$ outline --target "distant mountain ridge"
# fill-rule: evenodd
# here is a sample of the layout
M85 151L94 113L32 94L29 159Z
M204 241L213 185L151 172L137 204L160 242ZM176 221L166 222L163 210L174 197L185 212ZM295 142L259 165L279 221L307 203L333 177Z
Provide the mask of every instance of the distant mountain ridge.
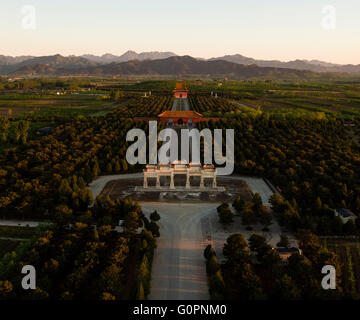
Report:
M131 61L86 67L76 69L62 68L54 68L50 66L41 64L32 66L27 65L9 75L16 76L20 75L35 76L47 75L58 76L68 76L72 75L83 76L128 76L132 75L173 76L182 77L188 75L199 75L209 77L215 76L218 77L228 77L236 79L249 79L261 77L263 79L303 79L307 77L312 77L313 73L309 71L295 70L283 68L260 67L256 65L243 65L221 60L209 61L195 59L189 56L175 56L164 59L152 60L131 60Z
M58 54L52 56L32 57L28 59L25 59L18 63L15 63L3 65L2 66L0 62L0 73L4 74L8 74L24 68L25 67L40 65L45 65L52 68L60 68L77 69L85 67L89 67L98 65L96 62L80 57L71 56L67 57L62 56ZM30 70L29 68L25 68L25 70Z
M165 59L174 56L176 56L176 54L172 52L157 52L159 51L145 52L139 53L139 54L134 51L129 50L122 55L120 56L113 55L108 53L101 56L91 55L82 55L81 57L100 63L124 62L125 62L133 60L141 60L139 61L148 60L152 60Z
M22 56L14 57L10 56L0 55L0 65L11 65L23 62L23 61L28 60L34 58L33 56Z
M352 73L360 73L360 65L343 65L330 63L317 60L296 60L287 62L283 62L278 60L258 60L244 56L239 54L233 55L227 55L220 57L208 59L211 61L221 60L241 64L248 65L255 64L261 67L265 67L288 68L298 70L306 70L316 72L329 72Z
M160 65L160 61L172 58L181 57L172 52L157 52L159 51L137 53L134 51L127 51L123 55L117 56L109 53L99 56L88 54L80 56L63 56L59 54L50 56L43 56L39 57L27 56L13 57L0 55L0 74L5 75L46 75L46 71L50 74L102 74L131 74L130 69L136 75L140 74L140 69L145 74L166 74L170 75L173 72L188 74L197 74L196 70L190 70L190 64L193 68L200 66L193 61L204 62L211 62L220 61L245 66L250 66L254 65L263 68L270 68L303 71L310 71L320 73L339 73L360 74L360 65L345 65L335 64L317 60L297 60L286 62L275 60L258 60L238 54L232 55L228 55L210 59L192 58L191 64L189 60L180 68L176 69L174 66L168 65L168 70L159 70L155 67ZM216 74L222 74L226 75L230 71L227 64L222 64L224 71L216 70ZM215 70L210 69L207 73L211 75ZM209 67L213 68L215 64L208 64ZM118 65L122 63L129 63L126 65ZM171 60L176 63L176 59ZM154 63L148 63L153 61L157 61ZM233 66L232 69L238 69Z

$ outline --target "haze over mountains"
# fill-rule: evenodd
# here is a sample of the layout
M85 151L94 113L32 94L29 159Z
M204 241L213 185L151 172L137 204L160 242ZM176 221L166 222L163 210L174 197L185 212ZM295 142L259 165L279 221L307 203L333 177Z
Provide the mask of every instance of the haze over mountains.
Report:
M82 55L81 57L103 64L115 62L125 62L133 60L150 60L165 59L174 56L178 56L174 53L170 52L156 52L158 51L150 52L144 52L139 54L134 51L129 50L122 55L118 56L110 54L105 54L101 56L92 55L90 54Z
M360 65L343 65L330 63L317 60L296 60L287 62L283 62L278 60L257 60L243 56L239 54L234 55L228 55L221 57L209 59L210 61L217 60L222 60L235 63L247 65L255 64L261 67L267 67L286 68L300 70L307 70L315 72L329 72L352 73L360 73Z
M341 65L315 60L297 60L286 62L275 60L256 60L239 54L207 59L197 59L187 56L179 56L171 52L149 52L137 53L133 51L128 51L120 56L106 54L99 56L89 54L80 56L67 56L57 55L37 57L27 56L13 57L0 55L0 74L12 76L30 76L87 75L91 76L114 75L203 75L213 76L217 75L230 76L237 78L248 78L261 76L287 78L292 76L297 77L306 77L314 72L321 73L341 73L360 74L360 65Z

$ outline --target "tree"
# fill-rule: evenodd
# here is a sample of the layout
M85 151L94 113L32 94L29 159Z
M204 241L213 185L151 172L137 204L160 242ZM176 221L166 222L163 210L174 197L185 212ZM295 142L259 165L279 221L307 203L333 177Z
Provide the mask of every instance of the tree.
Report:
M137 213L135 212L129 212L126 216L124 223L124 226L125 232L132 234L136 234L136 231L139 226L139 217Z
M208 244L204 251L204 256L208 261L214 254L215 256L215 252L212 246L212 245L209 244L209 246Z
M20 121L21 138L22 144L25 144L27 141L29 128L30 126L30 122L28 121Z
M139 283L137 295L137 300L145 300L144 286L143 285L142 281L139 282Z
M0 299L8 299L10 296L13 290L13 286L11 282L7 281L8 280L2 281L0 279Z
M8 131L10 127L10 122L7 117L2 117L4 118L0 118L0 125L1 137L1 141L5 143L7 141Z
M357 228L355 223L354 220L350 220L346 222L343 227L343 232L348 235L355 235L357 232Z
M73 210L71 209L66 205L61 205L57 207L56 206L55 215L55 220L59 226L62 226L67 224L71 222L72 217L73 213Z
M261 197L259 193L255 193L253 197L252 202L254 205L254 210L256 211L260 210L260 209L262 206L263 205Z
M111 98L112 99L116 101L117 100L118 100L124 96L124 93L118 90L114 91L112 91L110 96Z
M293 281L289 275L286 274L276 279L275 284L274 293L274 297L280 300L296 300L301 298L301 292L294 281Z
M322 208L323 207L322 202L320 198L321 197L317 197L316 201L315 202L315 208L316 208L319 213Z
M160 229L158 225L153 221L151 221L149 227L149 228L152 233L154 237L160 237L160 231L159 231Z
M256 251L265 244L266 244L266 239L262 235L256 234L255 233L251 235L249 239L249 246L251 251Z
M215 255L213 255L209 260L208 259L206 264L207 272L208 276L210 276L216 273L220 268L218 262L218 261Z
M116 297L111 294L108 292L103 292L101 296L101 300L111 301L116 300Z
M21 128L20 121L16 121L18 122L15 122L14 129L14 134L15 142L18 143L21 137Z
M212 299L215 300L222 300L224 299L225 291L225 284L220 270L219 270L209 278L209 291Z
M251 225L255 225L257 222L257 217L255 213L252 208L251 204L247 204L242 215L242 221L243 225L248 226L249 229L251 229Z
M278 213L282 213L284 209L284 201L282 197L278 193L274 193L270 198L269 202L270 202L272 206L272 210Z
M248 253L246 249L247 249L248 245L243 235L239 233L237 233L228 237L224 246L223 251L224 256L230 260L231 259L235 258L245 252Z
M156 210L150 215L151 222L152 221L156 222L160 220L160 216Z
M221 205L217 207L217 211L219 214L221 210L229 208L229 205L226 203L222 203Z
M106 171L109 173L113 172L112 171L112 165L110 161L106 166Z
M128 164L126 160L122 159L121 162L122 170L124 171L128 171Z
M262 205L259 211L259 220L262 225L264 225L264 230L268 230L268 228L272 223L272 216L269 209L265 206Z
M278 244L277 242L277 246L280 247L288 248L290 247L290 243L289 239L286 234L281 234L280 236L280 240Z
M221 223L226 224L231 223L233 220L233 216L234 216L230 208L228 207L222 207L218 213L219 217Z
M232 205L233 205L233 206L239 214L240 213L244 210L245 205L245 201L242 199L240 195L234 200L234 201Z

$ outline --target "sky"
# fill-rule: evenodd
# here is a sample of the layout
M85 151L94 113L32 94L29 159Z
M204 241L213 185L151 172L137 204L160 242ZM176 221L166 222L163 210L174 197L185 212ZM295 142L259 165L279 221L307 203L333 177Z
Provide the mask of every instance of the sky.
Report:
M275 59L285 61L297 59L313 59L344 64L360 64L360 0L221 0L176 0L100 0L0 0L0 55L50 55L59 53L63 55L100 54L109 53L119 55L130 49L137 52L152 51L171 51L177 54L204 58L217 57L229 54L240 54L257 59Z

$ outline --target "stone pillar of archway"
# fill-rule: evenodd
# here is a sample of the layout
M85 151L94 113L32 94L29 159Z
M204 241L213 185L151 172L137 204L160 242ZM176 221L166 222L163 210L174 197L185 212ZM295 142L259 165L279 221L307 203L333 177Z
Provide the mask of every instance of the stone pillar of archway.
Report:
M175 189L174 178L174 174L172 172L171 176L170 187L170 189L173 189L171 190Z
M191 175L187 174L186 179L186 189L190 189L191 188L190 181L190 176Z
M157 174L156 179L156 189L160 189L161 188L160 181L160 176L161 175Z
M214 174L213 179L212 187L215 188L217 187L216 174Z
M148 187L148 183L147 176L148 175L144 174L144 181L143 185L144 189L147 189Z

